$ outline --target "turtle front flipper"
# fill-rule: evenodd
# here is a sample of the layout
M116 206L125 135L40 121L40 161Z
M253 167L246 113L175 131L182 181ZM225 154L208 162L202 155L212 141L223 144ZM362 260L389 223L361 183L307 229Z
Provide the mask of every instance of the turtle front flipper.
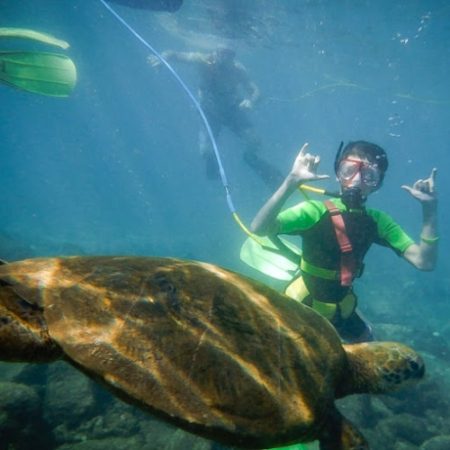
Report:
M365 438L359 431L350 421L340 414L338 410L334 408L329 415L322 435L319 439L320 446L320 450L369 450L369 446Z
M20 296L11 285L0 277L0 360L12 362L50 362L62 357L62 350L49 336L42 308L38 305Z

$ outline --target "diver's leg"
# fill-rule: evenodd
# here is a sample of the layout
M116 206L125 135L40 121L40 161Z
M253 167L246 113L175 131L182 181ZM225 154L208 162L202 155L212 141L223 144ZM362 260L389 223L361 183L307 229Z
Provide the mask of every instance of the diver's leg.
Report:
M252 151L246 150L244 153L244 160L246 163L261 179L272 191L278 188L282 182L284 178L281 172L273 165Z
M246 126L248 127L236 129L236 134L245 142L246 148L244 152L243 158L246 163L261 179L271 190L276 190L282 182L284 178L281 172L271 163L267 161L258 154L262 146L261 140L256 135L253 128L250 126Z
M199 132L199 148L200 154L205 164L205 168L206 174L208 179L213 180L219 179L219 174L218 163L212 147L212 143L210 142L210 138L204 126ZM212 134L216 140L221 130L221 126L216 122L213 119L209 118L209 122Z

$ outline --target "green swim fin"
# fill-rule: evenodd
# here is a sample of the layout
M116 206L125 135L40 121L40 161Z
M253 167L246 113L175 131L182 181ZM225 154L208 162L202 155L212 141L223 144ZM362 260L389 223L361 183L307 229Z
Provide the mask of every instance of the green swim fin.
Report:
M75 65L71 59L64 55L55 53L37 52L9 51L2 51L0 54L0 81L11 86L30 92L48 96L65 97L69 95L76 84L77 74Z
M61 48L66 49L70 46L66 41L60 40L49 34L29 29L20 28L4 27L0 27L0 38L15 38L28 39L60 47Z
M241 260L253 268L273 278L280 280L288 281L292 280L298 270L301 257L301 250L293 244L286 240L278 237L275 238L263 237L258 236L256 240L250 237L245 241L241 248L240 256Z
M288 445L287 447L275 447L265 450L319 450L319 447L314 444L296 444L292 445Z

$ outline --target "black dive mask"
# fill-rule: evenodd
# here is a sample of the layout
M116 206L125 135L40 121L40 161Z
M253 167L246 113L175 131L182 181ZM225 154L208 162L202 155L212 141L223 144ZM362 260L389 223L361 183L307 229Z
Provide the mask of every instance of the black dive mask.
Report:
M362 209L367 198L363 196L360 187L350 187L344 189L341 196L342 201L345 206L349 209Z

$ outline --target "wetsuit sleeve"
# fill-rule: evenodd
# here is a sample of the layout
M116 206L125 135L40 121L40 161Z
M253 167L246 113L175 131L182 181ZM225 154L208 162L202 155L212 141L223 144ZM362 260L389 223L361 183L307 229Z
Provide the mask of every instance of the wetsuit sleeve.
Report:
M381 211L370 209L368 212L374 219L377 224L378 235L378 239L376 242L381 245L391 247L397 254L401 255L410 245L414 244L414 240L387 214Z
M307 230L317 223L326 211L325 207L321 202L313 201L309 201L307 202L302 202L281 212L277 217L277 221L279 225L279 234L302 234L302 232Z

